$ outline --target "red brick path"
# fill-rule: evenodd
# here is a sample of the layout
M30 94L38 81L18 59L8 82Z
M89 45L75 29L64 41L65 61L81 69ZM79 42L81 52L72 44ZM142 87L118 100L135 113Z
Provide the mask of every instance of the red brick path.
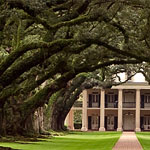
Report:
M123 133L118 141L115 145L113 149L114 150L142 150L142 147L137 138L134 132L123 132Z

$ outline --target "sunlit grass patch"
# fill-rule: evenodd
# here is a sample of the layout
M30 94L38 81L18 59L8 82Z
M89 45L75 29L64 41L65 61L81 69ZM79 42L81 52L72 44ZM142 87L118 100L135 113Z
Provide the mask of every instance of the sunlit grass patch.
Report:
M139 132L137 133L136 134L136 135L143 148L143 150L150 150L150 132Z

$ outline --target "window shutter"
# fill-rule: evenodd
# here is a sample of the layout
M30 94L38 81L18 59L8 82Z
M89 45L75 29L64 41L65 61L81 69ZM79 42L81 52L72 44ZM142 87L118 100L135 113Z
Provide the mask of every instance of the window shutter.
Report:
M105 94L105 108L107 108L107 94Z
M89 107L92 107L92 94L89 94Z
M98 116L98 128L100 128L100 116Z
M144 124L143 126L144 121L144 117L140 117L140 127L142 131L144 128Z
M100 94L98 94L98 106L100 109Z
M106 131L107 129L107 116L105 116L105 126L104 124Z
M118 95L116 93L115 98L115 108L118 108Z
M141 95L141 108L144 108L144 95Z
M88 116L88 129L91 129L91 116Z
M114 129L116 130L118 127L118 117L116 115L114 118Z

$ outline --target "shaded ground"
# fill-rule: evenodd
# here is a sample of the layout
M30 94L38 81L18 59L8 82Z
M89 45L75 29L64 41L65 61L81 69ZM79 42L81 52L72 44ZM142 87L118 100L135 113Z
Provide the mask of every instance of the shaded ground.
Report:
M58 136L48 139L39 139L43 141L35 142L26 142L23 144L21 140L21 142L19 141L11 143L9 142L0 142L0 146L12 147L12 148L24 150L79 150L93 150L91 149L98 150L112 150L112 148L118 140L121 134L122 133L114 132L73 132L63 136Z

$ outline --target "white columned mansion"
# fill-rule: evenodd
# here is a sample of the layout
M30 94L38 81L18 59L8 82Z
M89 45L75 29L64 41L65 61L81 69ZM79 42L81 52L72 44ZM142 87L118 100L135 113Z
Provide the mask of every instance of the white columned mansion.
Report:
M124 84L118 86L114 86L110 89L93 88L93 89L84 90L82 94L83 96L83 100L81 101L77 101L71 109L66 118L66 124L68 128L68 129L73 130L75 129L74 124L74 112L79 110L81 111L82 109L82 121L81 130L84 131L92 130L103 131L109 131L113 130L120 131L139 131L143 130L146 131L150 131L150 86L145 80L145 79L142 74L138 73L130 80ZM124 74L120 74L122 82L126 79L126 75Z

